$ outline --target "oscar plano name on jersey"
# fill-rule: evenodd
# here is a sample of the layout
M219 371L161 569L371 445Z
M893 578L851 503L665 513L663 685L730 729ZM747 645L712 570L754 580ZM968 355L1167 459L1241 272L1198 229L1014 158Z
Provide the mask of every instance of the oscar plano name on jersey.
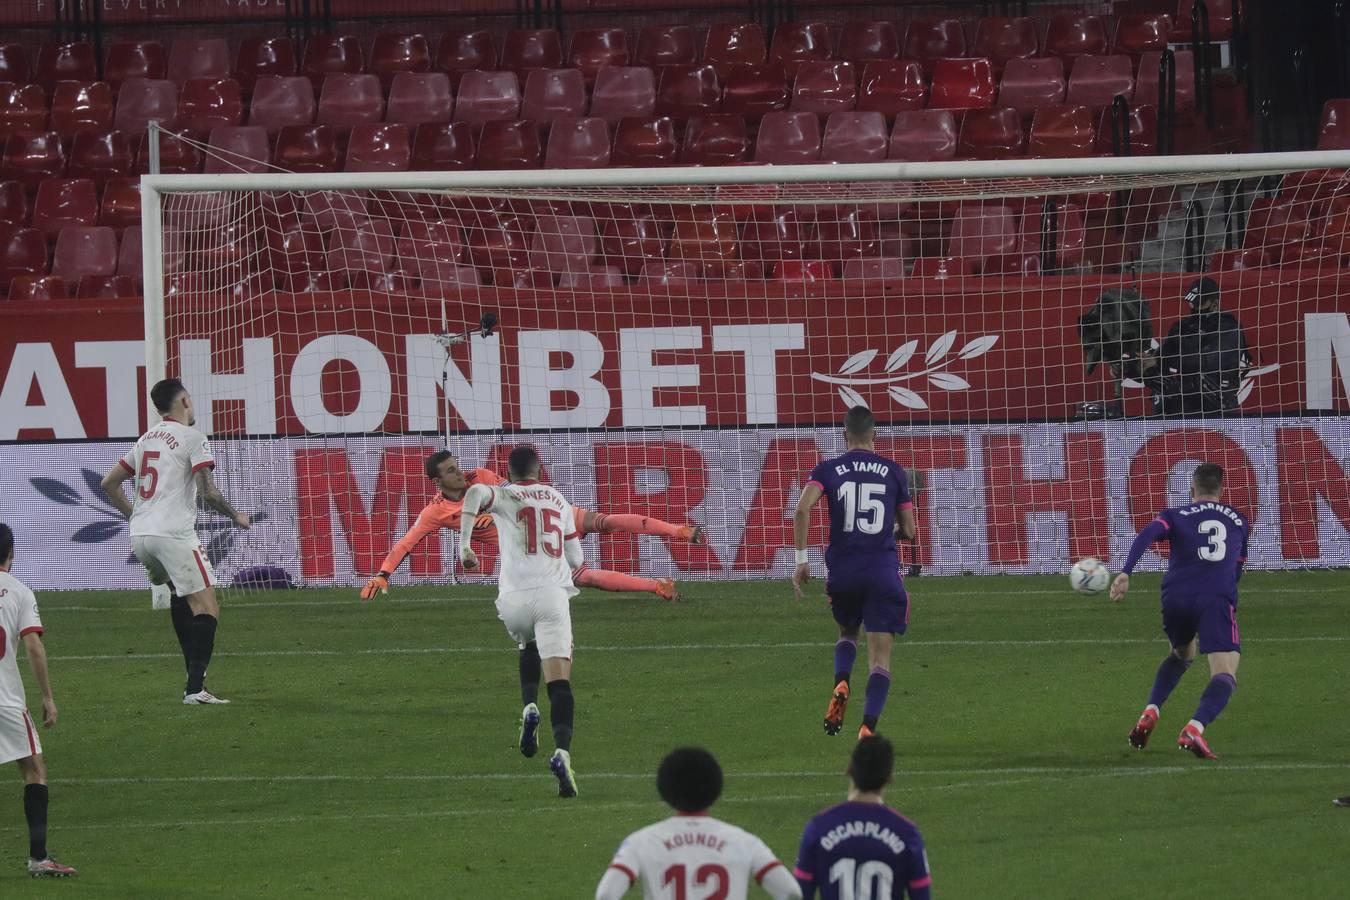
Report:
M839 824L822 835L819 841L820 846L827 851L831 850L841 842L851 838L867 838L886 844L894 854L901 854L906 846L905 841L888 827L874 821L854 820Z

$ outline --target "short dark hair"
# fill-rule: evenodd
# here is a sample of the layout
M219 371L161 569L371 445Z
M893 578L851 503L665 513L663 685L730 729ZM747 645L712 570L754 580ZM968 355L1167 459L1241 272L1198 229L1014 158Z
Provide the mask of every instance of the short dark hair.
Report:
M150 391L150 397L158 412L165 413L169 411L180 395L186 392L186 388L179 378L169 378L157 382Z
M706 749L695 747L682 747L674 750L662 760L657 773L657 783L658 793L664 801L679 812L690 813L703 812L710 808L719 797L723 786L723 773L715 757Z
M14 535L12 529L6 524L0 521L0 566L6 563L12 558L14 547Z
M849 774L854 784L860 791L873 792L881 790L891 779L894 762L894 752L892 744L884 737L874 735L860 740L854 748L849 765Z
M1195 489L1202 494L1211 495L1218 495L1223 488L1224 470L1219 464L1206 462L1198 466L1194 472L1192 482Z
M425 472L427 477L432 480L438 480L439 476L439 468L440 464L453 457L453 453L448 450L441 450L428 457L425 463Z
M844 421L844 427L847 433L856 437L865 437L875 426L875 419L873 413L866 406L858 405L850 408L846 414Z
M541 465L540 458L535 448L529 445L519 445L512 450L508 458L508 467L512 478L519 479L527 477L533 472L537 471Z

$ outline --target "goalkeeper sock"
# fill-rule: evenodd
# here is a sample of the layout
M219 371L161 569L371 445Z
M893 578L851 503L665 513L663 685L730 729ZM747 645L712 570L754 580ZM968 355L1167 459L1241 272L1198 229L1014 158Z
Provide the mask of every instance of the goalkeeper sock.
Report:
M596 513L594 531L602 534L615 532L654 535L666 538L680 538L683 527L651 517L632 514L610 514Z
M548 682L547 688L550 704L550 717L556 747L569 752L573 733L574 701L569 679Z
M582 587L590 587L613 592L644 592L660 594L660 588L656 581L652 579L627 575L611 571L586 568L575 576L576 585Z
M522 705L527 705L538 702L539 684L541 677L541 661L536 643L530 641L519 653L519 668Z
M44 784L26 784L24 792L24 810L29 831L30 843L29 857L40 861L48 856L47 843L48 786Z
M190 668L191 656L191 626L193 615L187 600L172 593L170 604L170 613L172 622L183 656L186 669Z
M206 671L213 652L218 620L209 614L198 614L193 617L191 623L191 656L188 667L187 694L194 694L202 691Z

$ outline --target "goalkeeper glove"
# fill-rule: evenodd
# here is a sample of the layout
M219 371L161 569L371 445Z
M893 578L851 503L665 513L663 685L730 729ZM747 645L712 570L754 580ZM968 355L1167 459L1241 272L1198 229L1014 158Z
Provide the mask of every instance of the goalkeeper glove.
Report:
M377 592L381 594L387 594L389 586L388 576L384 571L369 579L365 586L362 590L360 596L363 601L373 600Z

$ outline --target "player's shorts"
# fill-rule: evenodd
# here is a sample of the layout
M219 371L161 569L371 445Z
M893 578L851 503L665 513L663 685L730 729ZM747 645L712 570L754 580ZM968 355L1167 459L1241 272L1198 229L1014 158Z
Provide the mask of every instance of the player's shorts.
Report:
M170 584L178 596L183 597L200 592L217 584L212 567L195 535L190 538L176 538L153 535L139 535L131 538L132 551L145 567L151 583L157 585Z
M1198 636L1198 651L1203 654L1219 652L1240 652L1240 635L1236 615L1235 603L1229 598L1212 594L1183 594L1166 597L1162 604L1163 629L1173 647L1184 647Z
M834 619L842 627L855 629L862 624L869 633L904 634L907 630L909 614L909 601L897 570L890 578L881 573L875 577L851 577L831 574L827 580L826 589Z
M541 658L572 658L573 640L570 612L569 594L563 588L542 588L533 590L512 592L499 595L496 605L500 618L510 635L522 649L530 642L536 642Z
M42 751L36 728L27 710L23 708L13 707L0 707L0 764L39 755Z

